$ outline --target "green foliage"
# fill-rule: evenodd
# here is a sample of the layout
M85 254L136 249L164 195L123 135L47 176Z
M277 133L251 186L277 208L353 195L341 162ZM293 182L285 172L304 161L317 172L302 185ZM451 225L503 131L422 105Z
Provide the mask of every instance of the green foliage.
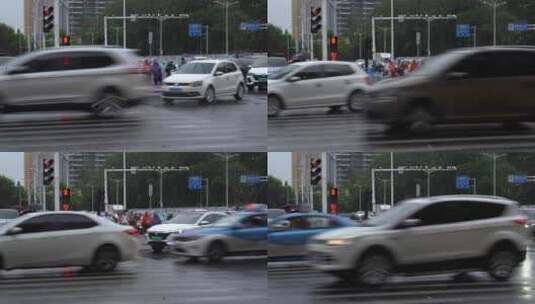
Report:
M18 206L19 201L18 196L19 195L18 191L17 186L14 181L7 177L0 174L0 208L12 208ZM26 201L26 193L25 189L21 185L20 192L20 201Z
M285 205L290 204L295 204L295 194L291 186L287 184L283 184L282 181L275 177L269 175L268 182L266 194L266 200L269 208L279 208Z
M225 10L223 6L218 5L212 0L161 0L157 1L135 0L128 0L127 5L127 15L134 14L142 15L147 14L189 14L191 18L182 20L164 20L163 41L165 54L199 53L202 44L202 52L205 52L204 37L202 42L197 38L189 38L188 33L188 23L200 23L209 26L209 53L225 53ZM229 10L229 47L231 51L244 51L266 52L266 31L254 32L240 31L240 22L253 22L267 23L267 0L258 1L240 0L238 5L231 6ZM159 54L159 22L155 20L143 20L139 19L134 22L127 20L127 44L129 48L139 49L145 55L149 54L148 33L153 31L153 54ZM83 20L84 30L81 34L82 44L90 44L92 38L95 43L104 43L103 24L103 15L97 20ZM118 41L122 46L122 20L108 20L109 27L108 38L110 44L115 44L115 27L120 27ZM122 16L122 0L117 0L110 3L104 12L104 16Z
M27 46L27 41L23 34L15 32L12 28L7 25L3 23L0 23L0 55L4 55L15 56L22 53L26 50Z

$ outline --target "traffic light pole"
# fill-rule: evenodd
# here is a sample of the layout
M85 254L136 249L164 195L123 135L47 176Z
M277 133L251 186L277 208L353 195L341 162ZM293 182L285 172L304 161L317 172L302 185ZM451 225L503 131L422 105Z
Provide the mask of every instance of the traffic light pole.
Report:
M61 0L55 0L54 3L54 11L56 15L56 17L54 19L54 47L58 48L60 45L60 21L59 23L60 15L60 5L59 1ZM57 210L59 209L54 209Z
M321 157L322 161L321 180L322 201L322 213L328 213L327 194L327 190L328 192L327 185L327 169L326 171L327 165L327 152L322 152Z
M327 0L322 0L322 6L321 11L324 16L321 21L322 23L322 58L323 62L328 60L328 42L327 21L328 17L327 8ZM326 198L325 199L325 212L327 207ZM326 188L325 190L325 197L326 195ZM324 163L325 164L326 163L322 161L322 163Z
M60 159L59 152L55 152L54 155L54 163L56 167L54 170L54 211L59 211L60 209L60 176L59 169Z

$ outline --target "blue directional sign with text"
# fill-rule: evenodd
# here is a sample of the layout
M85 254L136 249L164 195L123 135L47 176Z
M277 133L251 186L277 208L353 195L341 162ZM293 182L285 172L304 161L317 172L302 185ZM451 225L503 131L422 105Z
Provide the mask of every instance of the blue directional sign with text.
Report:
M188 178L188 189L191 190L201 190L202 188L202 177L200 176L192 176Z
M524 31L528 31L529 29L529 24L527 23L509 23L508 26L508 31L512 32L517 31L521 32Z
M240 25L240 29L246 31L259 31L261 28L261 24L259 23L248 23L242 22Z
M240 182L243 184L255 184L262 183L265 179L265 177L261 176L255 176L241 175L240 178Z
M508 182L514 184L524 184L528 182L528 179L526 175L509 175L508 178Z
M202 25L200 24L194 23L190 23L189 26L189 30L188 32L190 37L201 37L202 35Z
M456 37L459 38L463 38L470 37L471 35L471 28L469 24L457 24L456 29Z
M470 187L470 178L469 176L461 175L456 177L456 189L469 189Z

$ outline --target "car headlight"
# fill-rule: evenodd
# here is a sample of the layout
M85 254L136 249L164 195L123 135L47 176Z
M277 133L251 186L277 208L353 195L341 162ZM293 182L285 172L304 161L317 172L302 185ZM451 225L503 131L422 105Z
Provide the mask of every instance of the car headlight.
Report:
M203 85L203 81L194 81L196 82L192 82L191 85L193 87L199 87Z
M346 239L331 239L326 241L326 245L331 246L344 246L350 244L350 241Z

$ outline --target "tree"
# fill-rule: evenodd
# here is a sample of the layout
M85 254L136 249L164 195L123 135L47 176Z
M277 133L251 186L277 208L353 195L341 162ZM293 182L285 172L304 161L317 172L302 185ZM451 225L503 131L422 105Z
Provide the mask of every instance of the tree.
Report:
M283 184L282 181L275 177L269 175L266 196L266 200L269 208L280 208L286 205L291 204L295 204L295 199L294 192L291 186L287 184Z
M0 208L13 208L19 205L19 199L21 202L26 200L26 191L21 185L19 190L17 186L14 181L7 177L0 174Z
M26 51L27 45L27 41L23 34L19 32L19 33L15 32L14 29L3 23L0 23L0 55L4 55L15 56L20 54Z

